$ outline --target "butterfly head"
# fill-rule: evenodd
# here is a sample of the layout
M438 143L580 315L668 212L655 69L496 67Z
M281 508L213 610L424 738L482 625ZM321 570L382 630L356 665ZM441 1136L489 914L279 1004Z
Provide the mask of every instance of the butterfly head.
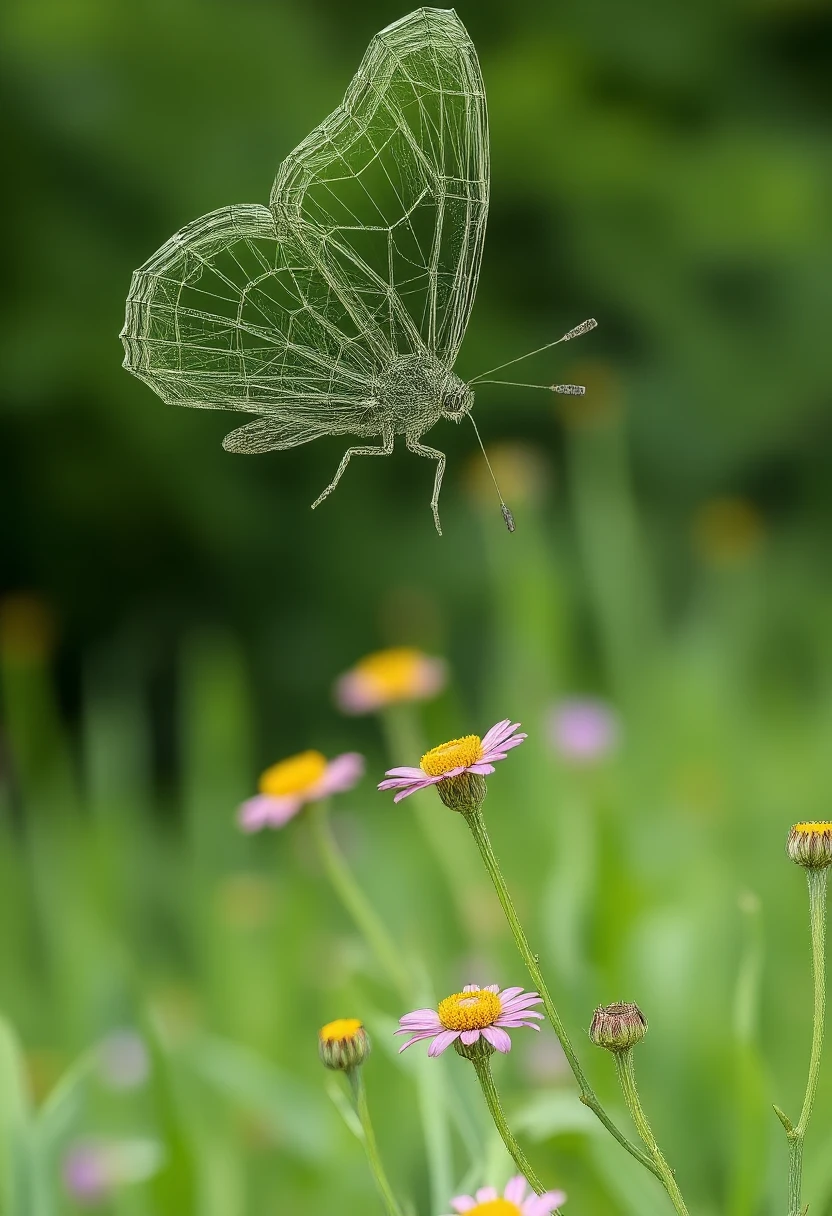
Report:
M474 402L474 393L468 385L454 375L452 381L444 390L441 397L442 416L458 423L470 412Z

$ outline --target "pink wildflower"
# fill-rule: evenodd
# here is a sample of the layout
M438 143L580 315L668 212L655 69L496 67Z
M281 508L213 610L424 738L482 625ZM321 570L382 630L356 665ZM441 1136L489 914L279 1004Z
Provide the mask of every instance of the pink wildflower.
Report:
M520 987L512 987L502 990L495 984L483 988L471 983L460 992L447 997L439 1003L438 1009L421 1009L400 1017L400 1028L393 1034L413 1036L399 1048L400 1053L414 1043L424 1039L433 1039L428 1049L428 1056L438 1056L459 1038L463 1047L470 1047L482 1037L494 1049L506 1054L512 1047L507 1030L522 1027L539 1028L532 1019L542 1020L542 1015L530 1007L542 1003L537 992L526 992Z
M339 677L335 685L335 699L338 706L344 713L355 715L369 713L396 702L430 699L444 688L447 678L446 664L442 659L431 657L413 647L396 647L372 653L363 658L352 668Z
M297 814L304 805L352 788L360 778L364 769L364 758L356 753L345 753L329 761L318 751L310 750L277 762L261 775L258 795L243 801L238 810L238 823L245 832L254 832L268 826L281 827Z
M494 764L506 758L508 751L523 742L528 736L524 733L515 733L520 723L512 723L509 718L494 725L481 740L479 736L471 735L450 741L434 748L421 757L420 768L402 767L387 770L386 779L377 786L382 791L395 789L399 791L394 798L395 803L419 790L465 774L471 774L483 777L494 773Z
M549 1191L541 1195L527 1194L528 1182L519 1174L509 1181L501 1198L495 1188L489 1187L479 1189L475 1196L465 1195L454 1198L450 1203L455 1213L470 1216L548 1216L559 1208L567 1198L563 1191Z

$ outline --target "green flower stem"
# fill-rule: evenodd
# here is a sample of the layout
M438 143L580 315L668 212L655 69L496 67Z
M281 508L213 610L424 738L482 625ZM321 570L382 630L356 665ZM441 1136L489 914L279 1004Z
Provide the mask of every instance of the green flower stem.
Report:
M518 917L490 841L480 807L471 809L465 816L514 937L517 946L537 990L542 998L546 1014L557 1036L578 1085L580 1100L594 1112L600 1121L621 1145L646 1168L663 1181L660 1170L650 1156L626 1138L603 1108L583 1071L565 1028L546 985L536 956L532 951Z
M614 1053L618 1077L628 1108L639 1134L656 1166L658 1174L679 1216L688 1216L688 1211L672 1171L659 1148L639 1099L635 1077L633 1059L633 1048Z
M364 1081L361 1066L348 1072L355 1110L363 1132L363 1141L367 1158L378 1189L387 1210L388 1216L403 1216L402 1210L396 1198L388 1179L381 1160L369 1112Z
M825 1027L825 936L827 869L807 869L809 896L813 978L814 984L813 1028L808 1079L801 1113L797 1125L793 1125L777 1107L774 1108L785 1128L789 1147L788 1191L788 1216L800 1216L804 1141L816 1094Z
M389 982L407 1008L415 998L410 975L401 961L401 953L353 875L332 833L329 817L329 800L322 800L310 806L309 815L316 844L328 877L335 891L387 975ZM434 1062L425 1058L420 1063L416 1078L421 1122L431 1181L432 1204L437 1211L452 1189L453 1169L450 1134L447 1127L447 1109L441 1074L432 1066Z
M496 1088L491 1070L490 1059L487 1054L473 1057L472 1061L490 1114L507 1150L514 1161L519 1171L525 1178L537 1195L543 1194L546 1188L539 1179L508 1126Z
M311 806L309 815L317 847L330 882L387 975L390 982L406 1005L412 995L410 978L401 961L401 954L353 875L333 836L329 816L329 801L324 799Z

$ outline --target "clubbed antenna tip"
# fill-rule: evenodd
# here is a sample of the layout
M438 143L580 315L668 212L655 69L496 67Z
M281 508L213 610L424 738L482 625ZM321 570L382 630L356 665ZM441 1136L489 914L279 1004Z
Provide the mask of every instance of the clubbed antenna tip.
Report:
M516 530L516 524L512 513L509 507L503 502L501 505L502 514L508 530L511 534Z
M583 396L586 391L585 386L574 384L562 384L558 385L551 385L550 390L555 393L563 395L579 396Z
M593 318L589 318L563 335L561 341L565 342L581 336L589 332L597 327L597 321Z

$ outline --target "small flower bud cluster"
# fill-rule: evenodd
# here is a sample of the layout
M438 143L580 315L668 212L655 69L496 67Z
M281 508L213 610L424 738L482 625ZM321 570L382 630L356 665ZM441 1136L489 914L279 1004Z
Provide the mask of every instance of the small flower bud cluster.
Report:
M595 1010L590 1029L590 1038L594 1044L614 1052L622 1052L628 1050L643 1039L647 1032L648 1027L647 1020L637 1005L632 1003L614 1003L606 1007L602 1006Z

